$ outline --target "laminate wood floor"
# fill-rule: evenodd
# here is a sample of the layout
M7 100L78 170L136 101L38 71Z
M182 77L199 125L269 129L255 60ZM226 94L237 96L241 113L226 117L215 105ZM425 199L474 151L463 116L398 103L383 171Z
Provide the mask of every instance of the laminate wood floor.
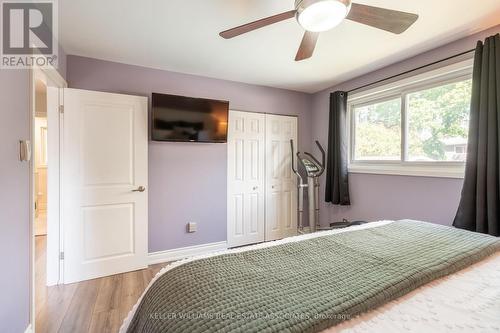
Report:
M57 332L66 333L117 333L124 319L154 276L165 264L154 265L146 269L73 284L50 287L45 287L46 277L46 236L36 236L35 241L35 327L37 333L52 333Z

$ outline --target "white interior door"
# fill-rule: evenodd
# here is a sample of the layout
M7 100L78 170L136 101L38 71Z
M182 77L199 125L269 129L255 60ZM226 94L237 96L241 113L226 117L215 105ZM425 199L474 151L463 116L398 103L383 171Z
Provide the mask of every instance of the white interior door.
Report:
M265 114L231 111L229 115L228 138L228 245L232 247L255 243L264 241L265 210L264 206L265 202L265 128Z
M148 186L148 143L147 98L141 97L72 89L64 89L63 171L63 190L64 282L69 283L145 268L147 264ZM136 191L140 186L144 186L144 191Z
M290 139L294 140L295 145L297 145L297 118L288 116L266 115L266 225L265 240L269 241L291 236L296 235L297 231L297 180L291 169L291 156Z

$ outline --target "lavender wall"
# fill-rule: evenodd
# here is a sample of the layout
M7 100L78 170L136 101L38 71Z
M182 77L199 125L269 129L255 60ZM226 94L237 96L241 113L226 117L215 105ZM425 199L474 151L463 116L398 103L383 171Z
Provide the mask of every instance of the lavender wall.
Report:
M324 203L321 207L321 220L323 225L346 218L350 220L358 220L373 221L387 219L395 220L408 218L443 224L450 225L454 217L460 196L462 180L456 179L383 175L361 174L350 174L349 178L351 193L351 207L342 207Z
M322 199L320 209L321 223L325 224L345 218L370 220L410 218L424 220L447 225L451 225L458 205L463 180L458 179L433 178L358 174L350 174L349 178L352 205L348 207L340 207L325 203ZM312 103L312 116L313 140L317 139L323 144L327 145L329 105L329 93L340 89L345 91L425 65L474 48L478 40L483 40L488 36L498 33L500 29L500 25L411 58L327 89L314 95ZM321 181L321 193L324 193L325 176Z
M29 164L18 160L19 148L19 139L29 139L29 102L28 98L29 78L28 72L23 70L0 70L0 185L0 258L3 268L0 277L0 284L2 288L2 295L0 299L0 332L24 332L29 323L30 305L30 262L29 202Z
M226 240L226 169L227 157L226 144L171 143L149 142L149 248L151 252ZM148 96L153 92L229 100L231 109L280 114L295 115L299 116L299 141L301 149L309 149L311 140L310 104L311 95L278 89L195 76L68 55L67 64L68 81L70 88L76 88ZM198 232L191 234L186 233L187 222L198 222Z
M30 255L31 251L30 224L29 214L30 210L30 171L28 162L19 162L19 139L29 139L30 135L29 73L25 70L0 70L0 215L0 260L4 268L0 276L0 284L3 288L0 300L0 332L19 333L24 332L30 323L31 287ZM66 74L66 54L61 47L59 53L59 72L64 78Z
M66 74L67 66L66 61L67 63L67 56L65 51L58 43L58 71L63 78L66 78Z

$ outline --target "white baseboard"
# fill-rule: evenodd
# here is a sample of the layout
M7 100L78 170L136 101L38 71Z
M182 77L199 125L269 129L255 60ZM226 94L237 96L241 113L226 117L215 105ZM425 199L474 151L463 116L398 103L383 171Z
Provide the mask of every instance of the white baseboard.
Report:
M227 241L211 243L193 246L175 249L169 250L150 253L148 255L148 265L168 262L175 261L193 256L200 255L223 250L227 249Z
M32 325L30 324L29 324L24 333L33 333Z

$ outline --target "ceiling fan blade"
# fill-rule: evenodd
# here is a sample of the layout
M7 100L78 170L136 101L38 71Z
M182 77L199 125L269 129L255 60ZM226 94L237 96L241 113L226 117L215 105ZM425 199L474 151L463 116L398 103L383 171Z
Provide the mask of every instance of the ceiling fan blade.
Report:
M224 31L219 34L222 38L229 39L240 35L269 25L283 21L294 17L296 13L296 10L292 10L287 12L282 13L262 19L246 24Z
M418 15L404 12L375 7L353 3L350 11L347 17L347 19L370 26L397 34L401 34L405 31L418 19Z
M304 60L310 58L313 54L317 41L319 34L318 32L314 32L306 31L303 38L295 59L295 61L299 61Z

